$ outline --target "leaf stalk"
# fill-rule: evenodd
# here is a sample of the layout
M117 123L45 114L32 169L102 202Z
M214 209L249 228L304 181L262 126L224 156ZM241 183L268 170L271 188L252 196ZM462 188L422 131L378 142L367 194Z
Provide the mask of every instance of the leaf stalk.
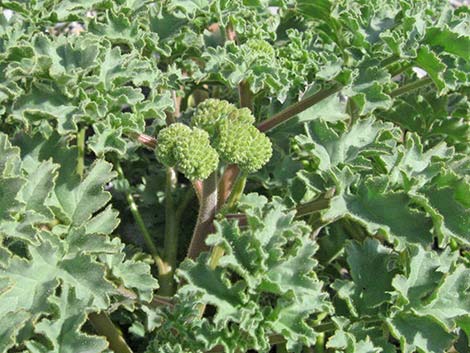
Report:
M109 344L109 348L116 353L132 353L132 351L124 339L120 331L114 324L106 313L102 311L98 313L89 313L88 318L98 334L104 336L107 340Z
M77 134L77 163L76 170L78 175L82 178L84 173L85 161L85 143L86 131L86 127L82 127Z
M176 266L178 243L178 227L174 205L173 194L177 184L177 174L175 168L166 168L166 175L165 200L165 228L164 247L163 258L167 267L168 272L164 276L160 276L160 288L159 293L164 296L171 296L174 292L174 279L173 279Z
M137 225L152 256L158 268L159 272L159 276L164 276L168 271L168 267L162 259L157 248L154 243L153 239L144 222L137 205L132 194L127 190L125 192L126 200L129 206L129 208ZM118 175L121 179L126 179L119 161L115 164Z
M340 91L343 86L339 84L334 84L332 87L324 89L318 92L313 95L303 99L296 103L290 106L266 120L258 124L258 129L264 132L268 131L274 128L287 121L296 115L332 95Z

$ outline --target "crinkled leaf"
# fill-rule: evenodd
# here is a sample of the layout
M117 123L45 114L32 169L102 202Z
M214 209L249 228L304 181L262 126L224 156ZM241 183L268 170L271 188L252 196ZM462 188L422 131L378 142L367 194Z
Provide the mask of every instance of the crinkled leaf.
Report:
M400 341L400 345L404 353L411 353L417 351L424 353L439 353L444 352L450 347L454 337L435 321L431 318L426 316L421 317L416 315L403 313L398 315L389 321L392 335Z
M64 285L60 298L53 296L49 300L53 307L52 311L54 314L51 319L43 319L35 325L35 332L42 334L50 340L53 346L52 350L47 350L49 352L58 352L70 351L88 353L97 353L101 352L109 345L105 339L90 335L80 332L80 327L85 323L87 316L83 309L91 306L91 301L78 299L73 288ZM47 347L44 347L44 351L46 351Z

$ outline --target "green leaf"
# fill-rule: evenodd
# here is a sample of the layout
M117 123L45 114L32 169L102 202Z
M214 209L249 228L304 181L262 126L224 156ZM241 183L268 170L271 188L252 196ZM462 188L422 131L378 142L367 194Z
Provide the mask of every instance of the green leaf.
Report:
M449 328L454 328L454 320L460 317L470 317L470 297L468 294L470 290L470 269L469 269L462 265L458 265L455 270L445 277L443 281L435 295L435 299L420 310L420 314L432 316L443 323Z
M118 217L119 213L110 206L108 206L102 211L97 214L85 224L87 234L110 234L116 229L120 222L120 220Z
M10 178L0 178L0 220L8 220L11 216L11 212L15 211L21 204L17 199L17 195L25 183L26 181L19 177L14 177Z
M329 209L323 214L323 219L328 222L344 217L349 218L359 223L365 227L369 233L373 234L377 233L385 236L394 242L398 250L400 250L406 247L408 243L417 243L426 248L432 243L431 223L426 214L418 210L411 208L413 199L403 192L384 191L384 184L388 180L378 179L367 179L366 181L357 185L357 191L353 193L351 190L346 190L340 195L332 198Z
M77 127L75 122L74 115L78 112L77 107L73 105L67 97L61 94L53 87L42 84L37 84L26 94L17 99L12 107L11 117L25 124L26 126L33 125L36 121L52 119L57 121L57 129L60 134L76 131Z
M135 259L125 259L125 254L119 253L121 254L105 255L100 257L103 263L107 265L113 276L121 281L126 288L136 290L141 300L148 302L152 299L154 290L158 289L158 282L152 275L150 266L142 261Z
M388 323L393 336L400 341L401 350L405 353L412 353L416 351L423 353L441 353L447 351L450 347L455 337L448 332L432 318L425 316L417 316L413 314L402 313L389 320Z
M56 192L56 197L60 204L61 210L66 217L71 226L79 226L90 220L93 214L107 204L111 197L108 192L103 191L103 186L117 175L112 170L112 165L102 160L97 160L91 167L81 183L79 182L73 184L69 181L66 185L57 185Z
M106 11L105 23L100 23L94 18L90 23L88 28L90 32L109 39L113 42L133 45L138 34L138 21L131 22L131 20L126 14L117 14L112 11Z
M49 310L50 306L47 299L59 284L59 280L75 288L78 299L86 301L91 301L90 308L105 309L109 304L109 295L115 292L114 287L104 279L105 272L104 268L87 255L78 255L69 259L63 249L58 248L47 241L42 241L39 246L29 246L30 260L23 259L18 257L13 257L7 267L0 269L0 277L8 279L12 284L6 291L0 295L0 311L2 315L11 311L22 309L28 310L32 315L38 315Z
M49 300L53 308L52 311L54 313L52 319L43 319L35 325L35 332L43 335L49 339L53 345L53 349L48 349L47 351L57 353L67 351L94 353L102 352L109 345L105 339L90 335L80 332L81 326L86 322L87 316L83 309L91 306L91 301L83 301L77 298L74 289L67 286L63 286L60 298L53 296Z
M45 203L46 200L53 189L58 167L50 161L45 161L38 165L37 169L29 172L28 180L21 192L21 198L25 205L26 209L36 212L44 216L46 219L51 220L53 217L51 210Z
M421 247L412 245L409 251L410 260L406 268L406 275L397 275L392 282L393 286L398 292L400 296L399 302L403 302L404 305L417 309L421 307L435 295L435 291L439 286L441 281L453 265L457 259L457 254L446 251L439 255L435 252L426 251Z
M121 155L125 153L126 149L126 143L122 136L121 129L110 129L108 125L102 123L98 123L93 126L94 131L94 135L87 141L90 148L97 156L103 156L109 152L115 152Z
M19 175L20 163L20 150L16 147L12 147L12 146L6 134L0 133L0 176L8 176Z
M425 185L414 198L421 205L430 213L434 221L435 229L442 243L450 238L454 238L466 244L470 244L470 201L470 183L451 172L446 175L440 175L434 179L432 184Z
M295 137L302 149L302 155L313 155L315 159L318 159L318 168L323 171L345 164L363 166L370 164L366 159L373 155L381 158L382 155L390 153L392 147L381 141L383 137L396 132L391 124L383 123L371 118L357 121L348 131L346 125L340 124L339 132L332 128L324 120L315 120L307 125L306 137L302 135Z
M365 60L359 67L359 72L357 77L353 81L349 89L345 90L345 94L350 95L359 110L359 114L364 115L380 108L385 109L389 109L392 105L392 98L383 92L384 85L391 81L391 77L387 70L380 68L378 62L374 60Z
M428 73L439 90L439 92L442 92L446 86L443 77L443 72L446 67L432 51L424 46L419 49L418 54L415 60L417 65Z
M470 36L466 35L461 35L457 33L453 32L447 28L443 29L442 28L432 27L427 30L425 41L431 45L441 48L445 51L461 57L463 59L468 61L468 49L470 46Z
M314 270L317 262L310 258L318 248L308 237L310 230L304 223L293 220L294 212L286 212L283 206L276 202L268 204L259 196L257 201L252 194L250 203L244 202L243 207L247 215L249 228L241 232L237 225L224 221L216 224L216 234L210 236L207 244L221 246L226 252L219 262L219 267L213 270L207 265L208 257L205 253L199 257L197 262L185 261L178 272L188 283L178 292L182 295L195 294L199 300L217 307L217 312L213 320L217 326L231 322L235 323L243 330L268 329L284 336L288 341L288 349L299 350L302 344L314 344L316 335L306 322L306 318L317 313L331 310L325 294L322 290L322 284L316 277ZM264 297L272 304L267 304L259 300ZM234 281L229 280L235 275L241 279ZM247 341L247 348L251 347Z
M353 283L349 283L338 281L334 283L335 289L340 290L339 294L342 299L351 300L352 309L361 313L366 313L372 309L381 305L391 299L392 284L391 283L396 271L393 267L394 256L391 254L391 250L381 245L377 240L367 238L363 244L352 242L346 246L347 262L348 262ZM350 293L350 298L344 297L342 293L346 293Z
M15 338L25 321L29 319L30 315L28 312L21 310L17 311L12 311L2 316L2 320L0 322L0 351L7 352L9 348L15 344Z

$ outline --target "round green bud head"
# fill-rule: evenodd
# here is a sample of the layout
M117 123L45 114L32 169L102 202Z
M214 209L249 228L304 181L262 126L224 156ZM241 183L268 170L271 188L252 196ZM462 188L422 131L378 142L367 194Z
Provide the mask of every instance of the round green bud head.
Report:
M218 136L215 142L215 147L218 152L221 159L229 163L238 165L241 170L247 173L252 173L262 168L269 160L272 154L272 146L271 142L267 136L261 132L254 126L241 123L234 123L221 125Z
M236 113L232 113L229 117L230 122L238 122L242 124L251 125L255 123L255 118L252 114L249 108L241 108L236 111Z
M275 50L270 43L262 39L250 39L243 45L250 50L250 52L260 58L262 58L273 61L276 60L276 54Z
M216 128L219 121L226 119L231 113L236 113L237 109L234 105L226 101L217 99L211 99L207 99L199 104L195 113L192 118L191 122L192 126L200 128L208 132L212 137L215 132Z
M177 169L181 171L189 180L203 180L216 170L219 162L219 157L215 149L210 144L209 136L207 132L198 128L194 128L189 136L181 140L175 147L174 155L177 161Z
M156 155L159 161L163 164L169 167L174 167L178 161L175 158L174 153L175 147L179 141L186 139L191 133L191 129L187 126L183 124L179 123L174 123L160 131L157 137Z
M184 124L179 123L175 123L161 130L157 137L157 143L156 154L158 159L165 165L171 167L175 167L186 176L189 180L204 180L218 167L219 159L217 152L210 145L209 135L203 130L196 128L192 129Z

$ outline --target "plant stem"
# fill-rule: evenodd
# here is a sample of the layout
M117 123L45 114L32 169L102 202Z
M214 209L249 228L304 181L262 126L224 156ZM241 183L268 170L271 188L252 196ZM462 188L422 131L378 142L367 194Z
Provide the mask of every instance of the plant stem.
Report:
M77 134L77 164L76 169L77 173L82 179L84 171L85 147L85 141L86 127L82 127Z
M406 93L417 89L425 86L431 83L432 83L432 79L428 76L412 82L404 85L391 92L390 95L392 97L396 97Z
M320 198L304 204L302 204L298 205L295 209L296 209L296 217L301 217L306 215L309 214L320 211L324 209L328 208L329 204L330 204L330 200L325 198Z
M199 201L200 202L201 202L202 196L203 182L199 180L194 180L196 181L192 181L192 185L196 195Z
M207 179L203 181L202 188L202 196L200 202L199 212L197 221L188 251L187 257L191 259L196 259L199 254L203 251L208 250L205 240L206 236L210 233L212 227L212 223L216 213L217 207L217 175L214 171Z
M323 332L318 335L315 345L315 353L324 353L325 343L325 335Z
M165 275L159 277L160 287L159 293L164 296L171 296L174 292L174 274L176 267L178 240L178 225L176 221L176 215L173 198L173 193L177 183L177 175L174 168L166 168L166 175L165 200L165 227L164 250L163 258L167 267L168 271Z
M154 150L155 149L157 145L157 141L154 137L144 134L130 134L130 136L134 137L137 141L141 143L150 149Z
M234 183L237 177L240 172L240 170L237 165L233 164L227 166L223 174L218 186L219 190L218 199L218 207L221 208L228 198L231 193Z
M380 66L383 67L396 63L400 58L398 55L394 54L389 57L388 58L381 61Z
M239 176L233 188L229 198L226 205L230 208L236 203L242 194L244 190L246 182L246 174L242 173ZM224 254L224 250L222 246L216 245L211 251L208 264L209 268L213 270L217 267L220 259ZM203 317L206 305L202 304L198 308L199 318Z
M97 313L90 313L88 316L89 321L90 321L98 334L104 336L107 340L109 344L109 348L116 353L132 353L132 351L124 339L120 331L113 323L109 317L105 312L101 312Z
M250 109L252 112L253 108L253 95L250 89L249 83L245 81L241 81L238 86L239 97L240 107L244 107Z
M239 199L243 192L246 184L247 177L245 173L240 173L235 183L232 188L230 195L226 202L226 206L231 209Z
M276 127L310 107L318 103L328 97L340 91L343 85L338 84L334 84L332 87L322 90L313 95L303 99L300 101L290 106L266 120L265 120L258 125L258 129L263 132L268 131Z
M160 256L158 251L148 230L139 211L136 203L131 193L127 189L125 192L126 199L134 219L137 225L143 236L145 242L159 270L159 276L164 276L168 272L168 268ZM125 180L125 176L119 162L116 162L115 166L119 177Z
M406 63L404 64L399 66L393 70L390 71L391 78L392 77L394 77L402 73L412 67L413 67L413 63Z

